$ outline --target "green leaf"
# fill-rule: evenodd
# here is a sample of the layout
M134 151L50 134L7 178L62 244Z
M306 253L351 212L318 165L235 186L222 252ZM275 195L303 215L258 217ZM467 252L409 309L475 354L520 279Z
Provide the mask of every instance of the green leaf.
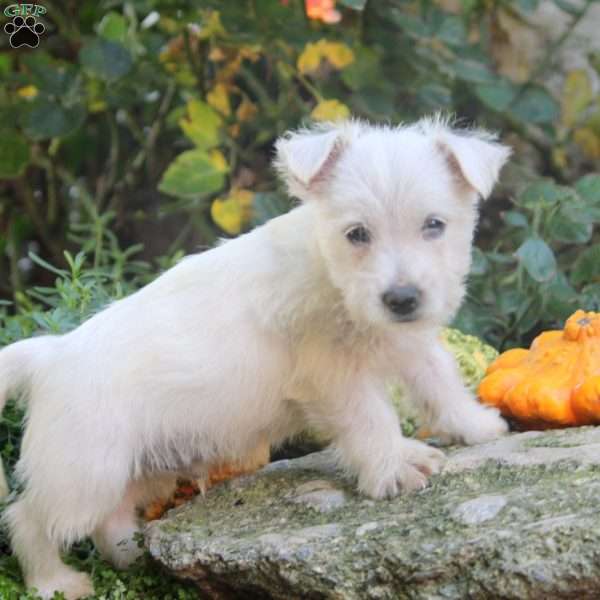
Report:
M557 203L574 196L573 191L566 187L557 185L551 179L542 179L529 185L517 198L514 202L519 206L533 210L540 206L545 207L550 207Z
M133 60L128 50L120 44L105 39L97 38L86 44L81 50L79 55L80 61L85 69L93 75L108 81L114 81L126 75L131 69L133 65Z
M85 108L81 105L77 105L70 107L66 107L55 101L42 97L34 102L28 111L25 112L21 118L21 123L27 135L35 140L40 140L59 137L63 137L71 133L81 126L85 118L86 114Z
M253 217L252 222L253 226L258 226L263 224L271 219L281 215L288 211L291 207L290 202L286 197L273 193L258 193L254 195L253 204Z
M57 268L40 257L33 252L29 252L28 255L31 260L35 263L47 270L59 276L60 277L64 278L68 276L68 272L62 269Z
M581 198L589 202L600 203L600 175L596 174L588 174L578 180L574 187Z
M492 83L496 82L496 75L489 69L487 65L478 61L471 59L459 59L449 65L449 70L459 79L470 82L477 83Z
M447 15L443 20L436 34L436 37L450 46L462 46L466 43L467 35L467 30L463 18L453 15Z
M381 63L381 58L380 54L370 48L360 47L354 50L355 57L355 61L343 69L341 73L341 78L346 85L353 90L357 90L365 87L369 85L376 85L382 80Z
M159 185L159 190L170 195L186 199L193 199L219 191L225 184L225 174L229 168L219 164L205 151L201 149L196 149L181 153L169 166L165 172Z
M118 42L122 42L126 40L128 28L126 19L120 14L114 11L111 11L104 15L97 28L98 34L109 41Z
M527 300L516 313L516 319L518 319L518 330L520 335L524 335L532 329L540 320L540 315L542 312L543 304L543 300L540 296L532 297L530 296Z
M600 311L600 283L596 283L585 286L579 296L579 304L582 309L588 311Z
M511 110L512 114L525 123L533 123L537 124L554 122L559 116L560 112L560 108L558 104L542 86L530 86L523 93L514 103Z
M581 5L563 0L553 0L556 5L563 11L573 17L577 17L582 11Z
M524 12L529 13L533 12L537 7L540 1L541 0L516 0L515 3L518 9Z
M0 78L4 78L10 74L12 70L12 59L11 55L7 53L2 53L4 54L0 54Z
M574 264L571 274L571 282L576 286L587 284L596 283L600 281L600 245L595 245L586 249L579 255Z
M199 148L204 149L208 149L219 144L220 140L220 128L222 124L222 120L219 114L210 106L206 103L199 100L190 100L187 106L187 117L179 121L180 126L187 137Z
M15 131L8 130L3 132L0 138L0 179L13 178L18 177L23 174L29 163L30 157L30 149L28 144L24 137Z
M367 0L339 0L339 4L351 9L355 10L360 11L364 10L365 6L366 6Z
M577 198L564 201L561 207L561 211L565 218L569 219L575 223L589 224L600 221L600 206L594 206L584 201Z
M501 213L502 218L507 225L511 227L524 228L528 227L529 223L527 217L521 213L517 211L506 211Z
M39 55L35 54L25 55L24 61L30 73L30 82L48 95L58 96L62 97L67 95L77 89L79 84L78 73L78 69L72 65L66 62L50 60L44 53Z
M544 291L560 301L567 302L574 300L577 294L576 290L571 285L563 272L558 272L556 277L550 282L543 286Z
M480 84L475 87L475 93L486 106L498 112L505 111L515 97L517 92L516 87L510 82L500 78L497 82L491 83Z
M507 288L509 289L500 289L495 299L500 314L504 315L517 313L520 307L524 306L526 304L527 300L525 293L517 289Z
M429 83L420 88L418 92L418 99L424 103L429 109L434 110L447 109L451 107L452 101L452 93L450 89L439 84L435 83Z
M540 238L529 238L520 246L516 252L516 256L529 275L537 282L542 282L549 281L556 275L556 260L553 252L549 246Z
M411 36L420 38L427 37L433 34L431 27L421 19L419 17L408 14L397 9L392 9L389 15L392 21L401 28L407 34Z
M548 225L548 235L554 240L566 243L577 243L581 244L586 243L592 238L593 226L591 223L573 221L561 210L553 216Z
M491 251L486 253L487 258L491 261L499 265L513 265L515 261L514 258L509 255L498 252Z
M472 252L472 262L470 272L470 276L480 276L485 274L488 270L489 262L484 253L477 247L473 247Z

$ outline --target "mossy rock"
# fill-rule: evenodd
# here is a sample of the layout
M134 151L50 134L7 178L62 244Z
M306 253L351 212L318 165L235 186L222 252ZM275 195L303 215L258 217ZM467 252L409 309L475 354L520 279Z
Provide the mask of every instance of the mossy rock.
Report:
M193 503L170 512L164 519L150 524L144 537L152 555L175 574L194 581L208 596L221 598L326 599L536 599L597 598L600 587L600 527L597 516L597 500L600 494L600 429L590 427L561 431L516 433L494 443L452 450L443 473L432 478L427 489L389 501L374 501L357 494L353 483L334 467L329 451L272 464L253 475L221 485Z

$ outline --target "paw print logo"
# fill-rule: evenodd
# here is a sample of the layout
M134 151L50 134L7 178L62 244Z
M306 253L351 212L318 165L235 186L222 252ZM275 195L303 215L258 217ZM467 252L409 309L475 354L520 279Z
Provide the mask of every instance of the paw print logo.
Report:
M43 34L45 30L45 26L41 22L37 22L33 16L29 16L25 18L16 15L13 20L4 26L4 31L10 36L9 41L11 47L18 48L22 46L27 46L31 48L36 48L39 44L39 36Z

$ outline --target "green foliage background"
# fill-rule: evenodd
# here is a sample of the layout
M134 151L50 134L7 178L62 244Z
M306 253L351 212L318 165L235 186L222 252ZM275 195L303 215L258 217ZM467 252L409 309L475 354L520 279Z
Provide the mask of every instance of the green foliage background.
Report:
M518 81L502 70L497 47L504 18L525 25L539 0L437 0L339 0L342 22L330 25L307 18L302 0L128 0L44 1L46 31L37 50L12 49L3 34L0 41L0 346L40 331L66 332L109 301L140 287L187 252L212 244L218 236L239 234L290 208L290 202L280 190L269 165L275 137L307 120L341 117L349 113L380 122L411 121L434 110L455 113L466 126L472 123L499 131L516 149L514 164L533 162L535 169L507 169L505 184L484 208L467 300L455 324L500 348L526 344L542 329L557 326L576 308L600 310L600 260L595 225L600 219L600 178L593 173L600 159L600 103L585 71L568 73L560 94L545 87L554 59L594 2L555 1L569 21L564 33L548 48L543 59ZM183 597L190 591L141 568L119 576L100 561L86 545L71 556L95 572L100 598L160 598ZM18 447L20 415L13 406L3 416L0 439L4 460L13 464ZM24 598L14 559L0 557L0 598ZM0 538L0 552L8 552L5 538Z

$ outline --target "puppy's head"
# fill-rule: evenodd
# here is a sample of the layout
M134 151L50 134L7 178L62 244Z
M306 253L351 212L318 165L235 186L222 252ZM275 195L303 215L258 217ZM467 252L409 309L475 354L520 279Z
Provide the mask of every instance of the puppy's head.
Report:
M412 126L378 127L352 121L289 134L278 141L276 164L292 195L312 204L315 210L317 239L332 282L341 292L351 317L359 322L381 326L413 326L418 323L441 324L451 319L462 301L465 279L469 271L472 239L476 221L478 200L488 196L510 151L485 132L453 130L442 118L425 119Z

